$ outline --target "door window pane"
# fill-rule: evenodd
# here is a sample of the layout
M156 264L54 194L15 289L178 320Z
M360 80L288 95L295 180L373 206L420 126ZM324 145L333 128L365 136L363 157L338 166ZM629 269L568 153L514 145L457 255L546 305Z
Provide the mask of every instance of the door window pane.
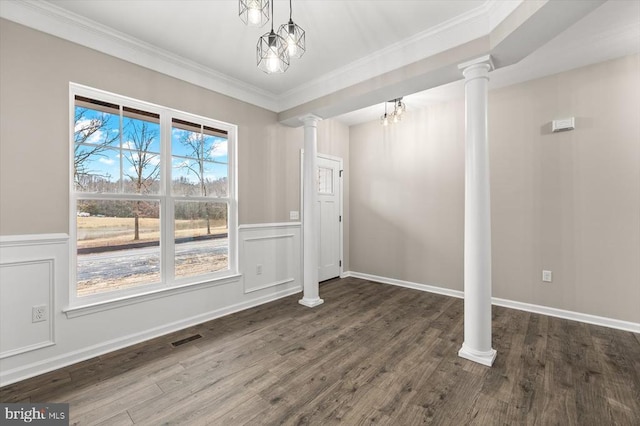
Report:
M318 167L318 194L333 194L333 169L322 167Z

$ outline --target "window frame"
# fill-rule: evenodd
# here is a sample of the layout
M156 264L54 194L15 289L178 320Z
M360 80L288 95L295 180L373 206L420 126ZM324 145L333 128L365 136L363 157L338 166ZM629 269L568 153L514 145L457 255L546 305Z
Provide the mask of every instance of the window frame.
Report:
M237 185L237 125L166 107L70 82L69 87L69 199L70 212L69 223L70 246L69 303L68 310L120 301L147 295L156 295L161 292L206 284L224 283L229 282L229 278L238 276L238 218ZM75 142L75 96L79 96L159 114L160 144L160 187L157 193L144 194L128 193L100 193L76 191L74 178ZM137 285L132 287L83 296L77 295L77 208L78 200L142 200L159 202L160 232L160 282ZM228 188L227 197L173 195L172 190L172 118L189 121L222 130L227 132ZM228 250L228 268L224 270L175 279L175 229L174 207L176 201L203 201L227 204Z

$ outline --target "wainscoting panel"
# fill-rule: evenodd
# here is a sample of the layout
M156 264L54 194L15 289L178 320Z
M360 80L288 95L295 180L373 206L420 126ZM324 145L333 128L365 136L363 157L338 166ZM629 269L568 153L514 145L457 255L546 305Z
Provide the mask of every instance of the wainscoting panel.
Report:
M66 261L67 243L66 235L29 236L20 239L4 237L0 241L0 337L0 359L11 357L16 355L50 346L55 344L55 325L57 308L55 296L56 280L61 277L56 275L56 269L66 270L66 265L60 263ZM33 308L38 308L37 320L35 323Z
M240 227L240 263L241 272L244 278L244 290L245 294L267 289L285 284L302 286L301 249L301 231L299 223L253 225Z

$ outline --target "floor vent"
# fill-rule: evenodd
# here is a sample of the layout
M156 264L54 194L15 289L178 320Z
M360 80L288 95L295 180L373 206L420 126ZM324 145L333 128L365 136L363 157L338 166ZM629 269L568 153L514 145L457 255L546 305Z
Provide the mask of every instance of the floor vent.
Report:
M196 340L202 337L200 334L196 334L177 341L171 343L172 346L175 347L185 344L194 340Z

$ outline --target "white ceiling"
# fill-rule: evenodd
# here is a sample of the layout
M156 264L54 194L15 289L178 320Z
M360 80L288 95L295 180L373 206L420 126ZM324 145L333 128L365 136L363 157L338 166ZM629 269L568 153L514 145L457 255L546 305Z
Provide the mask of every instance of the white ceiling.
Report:
M640 52L640 1L630 0L610 0L580 20L533 53L516 64L493 71L490 75L490 89L495 89L580 67ZM404 101L408 107L408 120L412 109L418 109L464 96L464 81L460 80L455 82L404 97ZM335 117L347 125L353 125L369 121L378 120L384 111L384 104L379 104Z
M261 28L246 27L238 17L238 0L164 0L160 1L138 0L115 1L111 0L47 0L52 4L140 40L278 96L365 57L441 24L482 8L487 0L458 0L454 1L414 0L339 1L333 0L292 0L293 20L306 31L307 51L303 58L294 62L285 74L267 75L256 68L256 44L259 37L270 30L270 23ZM289 19L289 0L274 0L275 30Z
M0 16L208 88L278 112L291 108L486 35L520 4L521 0L293 0L293 20L306 30L307 52L301 59L294 60L286 74L267 75L258 70L255 63L255 47L258 37L269 30L269 24L262 28L245 27L238 17L238 0L48 0L0 0ZM609 0L519 63L492 72L492 87L502 86L640 51L640 0ZM462 95L461 83L457 82L404 98L411 109ZM352 124L375 119L382 113L382 104L340 116L345 123ZM288 20L289 1L274 0L276 26ZM589 1L597 5L600 0L553 0L576 3Z

